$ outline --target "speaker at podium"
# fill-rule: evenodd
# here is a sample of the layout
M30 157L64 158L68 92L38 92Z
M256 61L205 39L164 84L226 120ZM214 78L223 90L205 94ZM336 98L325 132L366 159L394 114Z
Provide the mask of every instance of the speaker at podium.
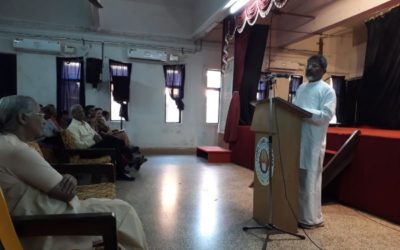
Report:
M300 154L301 124L303 118L312 117L310 113L278 97L254 103L255 109L251 126L251 130L256 133L255 144L255 167L253 205L253 217L259 224L264 225L271 224L285 232L297 233L298 193L298 177Z

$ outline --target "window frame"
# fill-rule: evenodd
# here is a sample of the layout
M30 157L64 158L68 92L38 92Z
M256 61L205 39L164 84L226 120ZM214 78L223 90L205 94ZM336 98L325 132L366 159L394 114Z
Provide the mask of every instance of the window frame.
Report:
M182 122L182 110L179 110L177 106L175 104L175 108L178 110L179 114L179 120L177 121L167 121L167 98L170 98L172 102L175 102L172 98L169 93L170 93L170 88L166 87L164 89L164 113L165 111L164 118L164 123L169 124L181 124Z
M114 101L113 94L112 95L113 87L111 77L111 75L110 76L110 84L109 88L110 98L110 122L116 122L125 121L125 118L120 116L119 117L119 112L118 115L119 119L113 119L113 111L112 106L113 108L113 103L119 105L119 109L121 108L121 104L117 103L119 102ZM110 62L109 68L112 68L112 66L121 67L125 67L127 68L123 70L128 72L129 70L127 66L125 65L124 65L113 63ZM109 73L111 74L111 72Z
M206 88L205 89L205 95L206 99L205 106L205 123L208 124L212 125L219 124L220 120L221 104L221 96L222 78L222 74L220 69L210 68L209 67L206 71L205 78L206 78L205 83ZM208 111L207 106L208 100L207 91L209 90L213 90L218 91L218 104L217 121L215 122L208 122L207 119L207 113ZM208 79L207 75L209 71L214 71L219 72L220 76L219 83L220 88L214 87L208 87Z

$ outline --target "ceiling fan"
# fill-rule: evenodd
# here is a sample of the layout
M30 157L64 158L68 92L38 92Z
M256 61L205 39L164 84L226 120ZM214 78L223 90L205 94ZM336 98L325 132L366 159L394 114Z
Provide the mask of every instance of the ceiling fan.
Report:
M89 0L89 2L97 8L102 8L104 7L100 4L99 0Z

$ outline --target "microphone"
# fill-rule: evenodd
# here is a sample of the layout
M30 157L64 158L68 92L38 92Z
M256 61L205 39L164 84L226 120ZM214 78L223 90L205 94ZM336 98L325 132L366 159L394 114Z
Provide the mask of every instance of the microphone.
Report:
M290 74L288 73L274 73L270 74L266 77L271 79L274 78L289 78L290 76Z

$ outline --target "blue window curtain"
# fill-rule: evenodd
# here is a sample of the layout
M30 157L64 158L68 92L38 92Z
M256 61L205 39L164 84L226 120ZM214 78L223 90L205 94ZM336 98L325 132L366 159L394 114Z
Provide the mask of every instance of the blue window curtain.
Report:
M129 121L128 112L128 104L130 100L130 83L132 66L130 63L126 63L113 60L109 60L110 82L113 86L113 90L112 94L115 101L121 104L120 117L122 117L127 121Z
M84 108L85 104L85 88L83 80L83 57L73 58L65 58L57 57L57 108L59 112L65 111L69 111L70 107L75 104L81 104Z
M184 91L185 69L185 65L164 65L164 67L165 87L168 88L170 96L175 102L177 106L177 107L180 111L184 110L184 105L183 101L184 95Z
M298 87L302 84L303 80L303 76L299 75L292 75L290 76L289 87L288 102L292 103L297 91Z

